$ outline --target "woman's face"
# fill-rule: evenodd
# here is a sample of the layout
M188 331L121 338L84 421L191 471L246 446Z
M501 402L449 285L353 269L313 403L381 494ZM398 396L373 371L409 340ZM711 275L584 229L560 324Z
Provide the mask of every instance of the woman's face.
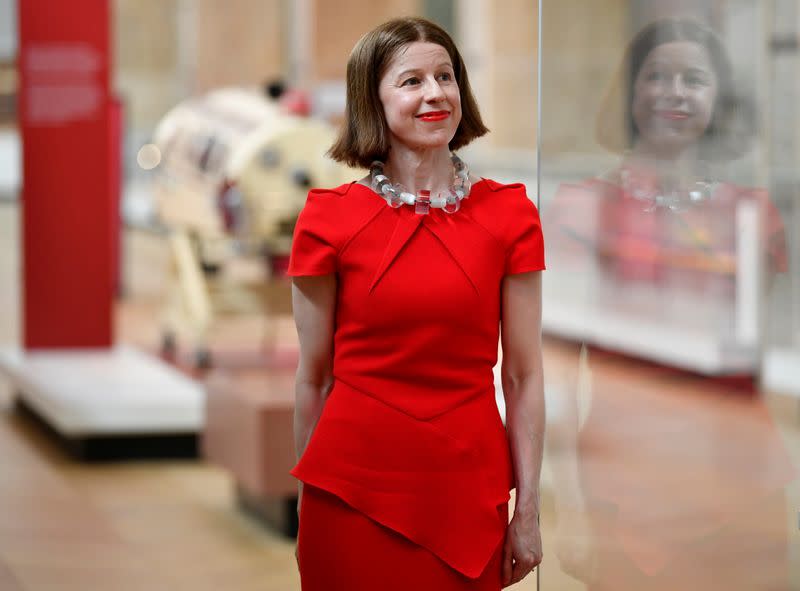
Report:
M461 108L459 91L450 57L445 48L437 44L426 42L413 42L401 48L388 65L379 83L379 95L389 129L392 144L400 143L414 150L447 146L454 136L461 119Z
M706 48L694 42L677 41L662 44L652 49L643 63L634 83L632 113L638 132L637 145L662 156L675 156L698 142L709 126L718 92L718 80Z

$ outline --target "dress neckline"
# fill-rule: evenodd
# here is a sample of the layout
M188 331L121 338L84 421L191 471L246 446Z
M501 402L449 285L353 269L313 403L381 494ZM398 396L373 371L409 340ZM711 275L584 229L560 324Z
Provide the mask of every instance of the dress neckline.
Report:
M482 190L484 186L488 186L488 179L484 177L477 177L480 179L472 184L470 194L462 203L462 207L473 198L475 191L479 186ZM383 201L387 208L392 209L385 201L384 198L379 195L370 187L358 181L351 181L350 187L357 186L364 190L368 191L374 197ZM406 210L413 212L413 208L405 205L397 209L401 211ZM440 211L435 208L431 208L431 212ZM449 216L453 214L445 214Z

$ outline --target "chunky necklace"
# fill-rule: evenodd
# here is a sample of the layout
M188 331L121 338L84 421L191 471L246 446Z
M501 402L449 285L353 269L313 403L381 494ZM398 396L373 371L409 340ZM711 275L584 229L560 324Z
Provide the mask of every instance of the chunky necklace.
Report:
M415 213L422 215L428 214L431 207L443 209L447 214L455 213L460 209L461 201L469 196L471 185L468 167L456 154L451 153L451 158L454 168L454 185L432 197L429 190L420 190L418 195L413 194L401 184L392 184L384 172L384 163L380 161L373 162L370 169L371 181L371 186L376 193L384 198L391 207L398 208L404 205L415 205Z
M660 208L664 208L673 211L684 211L692 206L711 199L719 184L709 179L697 181L685 188L674 188L666 191L658 182L655 176L639 173L628 167L623 167L620 172L621 184L624 192L636 199L645 203L645 212L652 212Z

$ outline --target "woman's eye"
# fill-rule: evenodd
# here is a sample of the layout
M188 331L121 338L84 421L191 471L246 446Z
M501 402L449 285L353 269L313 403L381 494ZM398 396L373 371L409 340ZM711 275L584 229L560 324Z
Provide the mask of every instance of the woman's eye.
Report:
M443 73L439 75L439 78L444 81L451 81L453 80L453 76L449 73Z
M685 78L687 85L699 86L707 84L706 79L702 75L694 74L687 74Z
M403 81L402 86L410 85L419 83L419 79L415 77L411 77Z
M663 72L657 71L652 71L647 74L646 79L646 80L651 81L659 81L663 80L667 77L666 76Z

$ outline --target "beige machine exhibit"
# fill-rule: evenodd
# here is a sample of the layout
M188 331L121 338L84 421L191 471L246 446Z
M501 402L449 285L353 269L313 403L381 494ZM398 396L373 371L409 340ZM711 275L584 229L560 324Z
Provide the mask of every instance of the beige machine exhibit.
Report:
M209 331L213 321L222 314L254 313L264 320L263 346L274 345L273 318L290 312L290 286L284 277L296 218L304 204L309 187L334 186L353 179L357 173L330 160L324 155L334 140L335 130L324 121L293 114L277 102L252 89L221 89L177 105L160 121L154 139L163 156L155 179L155 197L160 219L168 229L173 271L165 305L162 336L162 353L174 354L179 327L189 334L194 346L195 364L201 368L210 364Z

